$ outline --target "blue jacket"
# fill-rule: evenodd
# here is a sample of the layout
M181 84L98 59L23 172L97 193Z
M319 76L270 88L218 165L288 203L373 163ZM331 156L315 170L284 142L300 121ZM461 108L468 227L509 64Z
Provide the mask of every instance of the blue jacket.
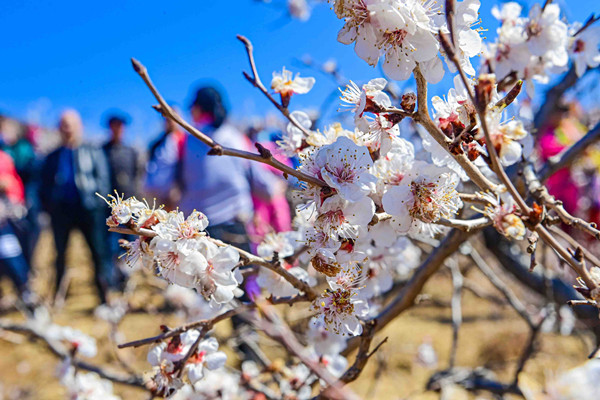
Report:
M110 185L110 179L108 162L102 149L87 144L83 144L72 151L72 164L76 195L66 198L63 189L65 184L61 180L60 162L61 155L67 149L60 147L49 154L44 160L41 171L40 199L45 210L51 212L58 207L64 206L68 204L81 206L87 210L94 210L106 207L103 200L96 196L96 192L104 196L112 192Z

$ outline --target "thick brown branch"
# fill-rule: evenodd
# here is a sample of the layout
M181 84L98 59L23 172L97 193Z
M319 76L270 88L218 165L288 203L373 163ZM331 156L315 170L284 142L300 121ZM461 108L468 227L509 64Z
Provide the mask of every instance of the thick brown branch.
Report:
M548 160L539 173L539 181L544 182L557 171L562 168L567 167L573 163L577 157L578 157L584 152L586 148L600 139L600 122L593 129L589 131L578 141L567 150L559 154L548 159Z
M414 71L414 75L417 83L417 92L418 110L414 119L422 125L439 145L440 144L447 152L451 142L435 124L430 117L427 104L428 99L427 94L427 83L420 70L417 66ZM496 185L483 175L481 171L471 162L465 154L451 154L454 158L465 171L471 180L482 190L490 190L494 191Z

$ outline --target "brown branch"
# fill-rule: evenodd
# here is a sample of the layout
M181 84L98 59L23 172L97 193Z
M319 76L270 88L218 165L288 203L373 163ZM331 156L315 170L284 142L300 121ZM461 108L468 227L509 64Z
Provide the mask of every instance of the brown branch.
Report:
M26 325L19 324L4 320L0 320L0 330L8 331L26 335L39 340L43 342L52 353L63 360L72 358L70 352L59 343L46 337L43 332ZM118 383L140 388L146 389L142 377L132 375L128 376L107 371L98 366L81 361L76 359L72 359L73 366L79 369L84 370L98 374L102 378Z
M272 307L267 304L260 304L259 308L264 318L253 318L250 322L258 328L262 330L266 335L278 342L290 353L294 355L319 378L323 380L327 386L322 393L323 397L337 400L348 399L358 399L358 396L348 389L343 386L330 372L323 367L305 351L305 349L296 338L294 334L285 323L281 320Z
M547 227L550 231L558 236L571 246L574 248L581 248L583 252L584 257L594 264L596 266L600 267L600 259L593 254L582 246L579 242L570 235L559 228L555 226Z
M427 83L418 66L414 69L414 74L417 85L417 96L418 108L416 114L413 118L423 126L433 138L437 142L448 152L451 142L437 126L430 117L427 104L428 100L427 93ZM494 191L496 185L483 175L481 171L471 162L465 154L453 154L449 152L458 163L465 171L469 178L482 190L490 190Z
M544 182L557 171L570 165L585 151L587 147L600 140L600 123L588 132L567 150L559 154L549 158L538 174L540 182Z
M488 104L484 104L483 101L478 101L472 91L467 78L458 59L454 50L454 46L449 43L444 33L440 31L440 41L449 58L455 65L464 86L472 103L477 111L479 118L479 122L484 134L486 146L491 163L491 168L496 174L500 181L506 188L524 214L529 214L531 210L515 187L502 166L499 157L492 140L485 116Z
M542 325L546 317L543 317L540 322L532 326L527 344L523 351L518 363L513 380L512 386L516 388L518 387L520 373L522 372L528 360L534 355L535 351L536 340L541 330Z
M200 140L211 148L208 154L220 156L230 156L242 158L267 164L281 171L285 174L293 176L304 182L319 186L328 186L322 180L312 177L284 164L273 157L271 153L262 151L258 154L236 149L224 147L186 121L172 109L164 99L152 82L147 71L146 67L137 60L131 59L134 70L138 73L161 106L154 107L164 116L174 121L195 137ZM257 147L261 145L257 144Z
M307 283L294 276L281 266L281 262L277 259L270 261L264 259L244 250L216 239L208 237L209 240L220 246L224 247L229 246L238 252L243 260L243 265L254 265L264 267L280 275L297 289L306 294L309 300L314 300L317 296L316 291ZM111 227L108 231L150 237L157 236L156 232L149 229L142 229L122 227Z
M243 73L244 77L254 86L259 89L280 112L296 127L306 136L311 135L311 131L300 124L292 117L287 107L283 106L280 102L276 101L272 95L268 91L262 82L259 76L253 54L253 46L250 40L241 35L236 35L237 39L241 41L245 46L252 73L252 77L244 71ZM320 186L326 186L325 184Z
M179 327L174 329L167 329L162 333L156 336L150 337L129 342L118 345L118 348L137 347L154 343L179 335L189 330L200 328L208 330L212 329L217 323L257 307L256 303L246 303L240 305L233 309L227 311L211 319L196 321ZM285 304L291 305L298 302L309 301L304 295L284 298L270 299L269 302L274 305Z
M348 368L340 378L340 381L344 383L349 383L354 381L359 377L371 356L387 341L387 337L382 341L371 351L369 351L371 343L374 337L376 321L363 322L363 331L360 337L360 343L357 355L356 356L353 365Z
M587 233L600 240L600 230L596 229L595 224L587 222L573 216L566 211L563 206L562 203L549 193L546 187L542 185L536 175L533 167L531 163L524 163L523 170L523 174L529 193L539 202L555 212L558 216L565 224L570 225Z

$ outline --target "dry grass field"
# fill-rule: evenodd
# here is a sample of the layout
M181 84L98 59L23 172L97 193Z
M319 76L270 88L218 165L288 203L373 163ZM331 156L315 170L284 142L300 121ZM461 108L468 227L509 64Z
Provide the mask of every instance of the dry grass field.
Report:
M388 335L389 340L371 361L359 380L350 387L365 399L439 399L439 393L424 392L425 384L433 371L414 363L418 347L425 338L430 338L439 357L438 369L446 368L451 343L450 302L451 285L449 275L439 272L427 285L425 291L429 299L401 316L377 335L375 343ZM486 366L495 372L499 380L508 382L512 379L518 358L527 341L528 328L514 311L503 305L479 298L465 291L463 295L464 322L460 331L457 366ZM68 254L68 261L72 281L65 304L55 315L55 323L70 325L96 338L99 350L92 362L119 370L119 365L115 356L116 351L120 351L120 357L128 362L135 371L142 372L147 369L145 348L118 350L108 338L109 324L94 318L93 312L97 302L93 285L89 255L79 235L73 235ZM1 333L0 338L0 381L5 399L28 399L49 400L65 398L65 392L56 379L58 360L41 345L15 334ZM525 368L521 381L532 387L540 386L548 377L584 362L589 351L589 342L577 336L562 337L556 334L542 334L540 350ZM124 341L156 334L160 324L176 325L179 321L172 315L135 313L125 317L120 327ZM48 296L48 288L52 278L53 247L51 235L46 232L42 235L35 261L34 289L42 296ZM127 400L148 399L149 395L141 390L115 384L115 392ZM160 303L161 299L140 287L133 299L140 304ZM488 292L497 294L477 271L472 270L467 277L472 281L477 282ZM452 399L467 399L476 397L458 390L450 395ZM217 336L229 332L228 321L217 326ZM2 318L22 319L18 312L3 312ZM3 282L2 287L5 298L11 294L10 282ZM234 366L238 361L232 353L228 362ZM271 355L274 359L278 353L274 346ZM478 398L492 398L482 392Z

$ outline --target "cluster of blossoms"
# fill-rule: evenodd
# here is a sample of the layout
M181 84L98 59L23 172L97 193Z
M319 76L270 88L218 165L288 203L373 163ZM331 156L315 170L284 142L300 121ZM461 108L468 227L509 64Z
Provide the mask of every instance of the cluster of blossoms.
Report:
M448 95L444 98L435 95L431 100L434 108L433 118L438 127L448 138L453 140L449 150L455 154L466 154L470 160L481 166L485 165L480 156L488 154L479 116L467 93L466 89L458 77L454 81L455 87L449 90ZM506 110L501 101L501 97L497 89L495 75L489 74L480 77L478 87L485 87L489 94L485 117L487 127L490 132L492 142L503 166L509 166L519 161L525 152L531 151L532 143L532 138L528 133L522 120L506 119ZM447 156L447 151L440 147L438 151ZM476 88L471 86L471 90Z
M38 307L34 313L33 318L29 319L27 323L28 327L44 336L45 339L51 342L57 342L66 344L69 348L69 350L79 355L89 358L96 357L97 351L96 340L82 332L69 326L62 326L53 323L47 310L42 307Z
M493 181L493 173L488 169L491 154L497 153L503 166L511 165L528 155L531 137L522 121L506 118L506 97L501 96L504 87L496 82L511 76L517 82L512 102L523 84L516 80L547 80L547 73L566 69L571 53L579 76L587 67L599 65L598 42L591 27L577 32L560 20L558 6L533 7L528 18L521 17L521 7L507 2L501 10L495 9L493 14L502 21L497 41L485 49L486 73L468 88L456 77L447 97L433 97L433 116L426 133L416 128L421 140L403 135L402 120L408 116L423 123L422 110L415 114L417 95L407 92L395 106L386 89L388 82L380 77L360 86L351 81L341 92L342 107L352 115L353 127L347 130L338 122L315 131L309 114L294 110L278 144L284 154L300 158L299 172L307 178L296 193L297 208L294 231L267 234L256 250L265 263L258 270L256 282L268 298L294 298L300 290L322 284L325 288L310 305L311 316L304 342L312 358L339 378L347 366L347 360L339 354L346 346L346 337L362 334L363 321L378 314L378 299L420 264L421 251L412 241L438 238L458 222L454 219L465 208L459 190L469 176L456 160L464 161L464 156ZM197 210L187 217L178 211L169 212L133 198L125 199L117 195L106 200L113 212L106 222L111 227L127 227L141 236L126 245L129 265L141 264L174 285L165 292L167 301L187 309L187 318L211 318L234 305L231 301L242 293L239 251L207 236L208 219ZM478 18L479 0L464 0L455 4L453 26L448 28L443 5L427 0L335 0L333 6L337 16L346 22L337 39L346 44L355 43L355 52L373 66L384 56L383 70L391 79L406 80L417 67L428 82L435 83L444 77L444 58L451 73L457 68L440 46L440 34L451 36L460 68L469 75L477 75L470 59L483 51ZM214 337L198 341L202 332L191 330L153 347L147 358L154 369L153 379L154 393L188 398L226 392L239 381L259 378L260 372L246 364L241 377L222 369L226 359ZM480 212L502 235L521 241L527 232L519 210L510 197L493 193L479 193L474 196L487 205ZM282 369L278 387L283 397L309 398L316 378L307 366L300 363ZM316 80L300 77L284 69L273 74L271 89L281 96L281 106L287 109L292 95L310 92ZM240 388L231 396L248 398ZM487 144L483 129L487 128L491 141ZM299 11L304 2L290 2L290 7L297 4ZM475 92L475 105L468 92ZM437 130L436 140L428 133ZM201 378L208 374L214 382Z
M444 7L435 1L427 0L334 0L333 7L338 18L345 20L345 24L338 34L338 41L345 44L355 43L355 51L357 55L371 65L375 66L384 55L383 69L387 76L396 80L405 80L409 78L415 66L419 65L426 79L433 84L438 82L444 77L444 69L441 57L438 36L439 32L449 32L444 15ZM477 0L465 0L457 4L456 19L453 27L461 65L467 73L474 75L475 71L470 62L470 58L480 53L482 49L482 40L477 27L479 22L478 11L481 3Z
M70 360L66 360L61 366L59 373L60 382L67 389L67 398L71 400L120 400L121 398L113 394L112 382L101 378L95 373L89 373L79 372L71 365Z
M184 382L194 385L204 377L205 368L212 371L221 367L225 364L227 357L225 353L218 351L219 344L215 338L208 338L200 341L195 350L189 358L185 359L188 354L201 334L199 330L190 330L172 338L167 342L163 342L152 347L147 356L148 362L153 366L152 389L157 395L168 396L174 393L178 389L184 386ZM185 361L184 365L180 364Z
M107 226L114 227L119 225L129 227L137 231L146 230L147 235L138 237L135 241L128 243L126 260L129 265L134 265L141 261L144 266L153 270L161 277L170 282L186 288L195 289L216 308L231 301L239 291L238 287L242 280L241 273L236 267L239 261L239 253L231 247L211 240L204 231L208 225L208 218L196 210L185 219L183 213L176 211L167 212L160 208L149 207L147 203L138 200L134 197L123 199L122 197L109 195L107 202L113 211L107 221Z
M533 94L533 82L548 83L550 74L559 73L568 69L569 56L573 59L577 75L581 76L588 67L592 68L598 66L600 62L598 27L588 27L580 32L581 23L576 23L570 26L560 18L560 5L553 3L547 4L543 7L538 4L533 5L530 10L528 16L522 16L522 6L515 2L503 3L502 8L494 7L492 13L502 23L498 29L496 41L488 46L485 51L486 62L490 69L495 72L499 80L509 77L526 80L529 95Z

